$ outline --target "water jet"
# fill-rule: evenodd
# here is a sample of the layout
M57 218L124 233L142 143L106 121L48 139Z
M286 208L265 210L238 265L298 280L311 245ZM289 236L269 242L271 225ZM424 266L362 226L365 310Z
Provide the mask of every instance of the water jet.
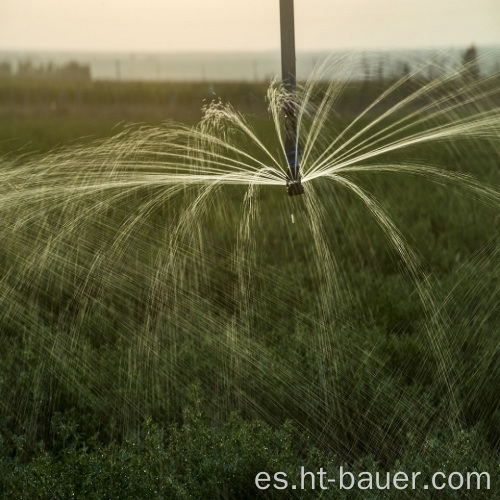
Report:
M221 102L208 106L201 125L191 126L170 122L159 126L134 126L104 141L25 158L1 158L0 289L0 435L12 414L12 430L35 444L51 434L53 416L72 407L82 415L82 436L102 431L110 442L139 434L142 422L150 416L167 427L183 420L185 408L198 407L217 423L227 421L232 411L276 425L290 419L312 436L313 442L348 461L372 451L388 464L433 437L434 431L454 427L461 409L470 422L484 421L494 441L498 435L496 395L500 373L494 369L499 342L495 306L499 299L500 253L496 239L477 262L459 263L454 252L471 253L489 237L500 203L498 172L492 187L448 166L462 157L462 167L484 175L499 158L500 121L497 77L465 83L452 73L430 82L417 73L393 83L367 108L353 107L341 81L295 83L294 52L284 43L289 56L283 84L273 84L267 93L273 131ZM308 181L308 195L301 198L298 225L290 224L290 200L272 194L286 179L288 195L300 194ZM443 183L471 196L445 196ZM412 242L423 242L422 259ZM379 84L367 82L365 92ZM352 63L338 62L347 71Z

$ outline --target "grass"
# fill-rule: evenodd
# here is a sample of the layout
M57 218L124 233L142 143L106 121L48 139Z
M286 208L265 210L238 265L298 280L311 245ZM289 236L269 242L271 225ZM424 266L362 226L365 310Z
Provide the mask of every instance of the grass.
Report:
M254 476L260 471L297 473L301 464L313 470L347 464L354 470L460 471L485 469L498 489L500 446L498 294L497 209L466 196L464 189L447 187L419 178L386 174L357 176L357 182L376 196L406 237L419 252L444 324L437 334L449 355L454 405L428 331L429 320L412 282L401 273L401 262L362 204L344 191L320 180L314 186L323 211L323 233L343 271L334 316L322 305L328 286L303 206L285 197L283 189L262 187L245 255L251 262L235 265L245 189L235 186L225 188L179 235L183 250L159 291L152 270L162 269L158 259L193 199L188 189L142 218L123 245L116 246L117 229L156 192L144 188L103 207L55 244L51 238L86 205L57 207L20 230L3 226L0 343L3 361L0 371L0 493L5 498L112 498L255 498ZM0 84L0 113L6 117L0 136L3 151L11 157L36 150L44 152L87 135L104 138L114 133L116 123L133 119L157 126L165 118L196 122L205 85L114 84L108 81L77 85L8 80ZM461 141L452 148L442 142L406 151L407 156L473 174L491 186L500 183L497 144ZM252 110L256 129L270 135L261 86L226 84L219 91L244 112ZM330 118L332 130L340 129L364 98L380 89L352 85L337 105L343 116ZM6 209L4 221L12 221L30 211L30 202ZM480 492L446 491L441 498L480 498ZM392 491L372 498L401 498L402 492ZM351 491L346 498L366 498L362 491ZM432 498L432 492L421 492L407 498ZM55 251L42 259L37 252L45 247ZM496 490L481 492L484 498L495 498ZM201 241L203 260L194 259ZM245 278L252 285L241 291ZM84 147L75 156L91 151Z

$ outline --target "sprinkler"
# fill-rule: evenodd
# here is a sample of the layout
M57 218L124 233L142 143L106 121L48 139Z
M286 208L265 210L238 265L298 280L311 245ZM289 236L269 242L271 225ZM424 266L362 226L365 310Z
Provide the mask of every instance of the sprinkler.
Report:
M293 0L280 0L281 47L282 79L284 87L291 99L285 101L284 108L285 130L285 151L288 165L286 186L289 197L305 193L301 182L300 167L300 158L301 150L298 139L297 126L297 122L294 98L296 90L296 65L295 46L294 23L294 7Z

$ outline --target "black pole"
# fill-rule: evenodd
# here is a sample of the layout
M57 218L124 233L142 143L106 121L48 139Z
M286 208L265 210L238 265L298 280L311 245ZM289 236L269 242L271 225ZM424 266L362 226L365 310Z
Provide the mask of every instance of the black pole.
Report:
M299 164L301 151L298 143L297 122L294 98L296 91L296 66L295 43L294 20L294 5L293 0L280 0L281 49L282 77L284 88L291 97L291 99L285 101L284 109L285 127L285 151L288 165L287 178L287 191L290 196L304 193L304 189L301 183L300 168Z

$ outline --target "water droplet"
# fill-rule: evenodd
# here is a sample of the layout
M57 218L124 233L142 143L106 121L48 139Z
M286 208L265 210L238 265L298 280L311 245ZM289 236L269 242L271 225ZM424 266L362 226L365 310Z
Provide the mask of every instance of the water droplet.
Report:
M292 212L291 216L292 224L296 223L295 222L294 214Z

